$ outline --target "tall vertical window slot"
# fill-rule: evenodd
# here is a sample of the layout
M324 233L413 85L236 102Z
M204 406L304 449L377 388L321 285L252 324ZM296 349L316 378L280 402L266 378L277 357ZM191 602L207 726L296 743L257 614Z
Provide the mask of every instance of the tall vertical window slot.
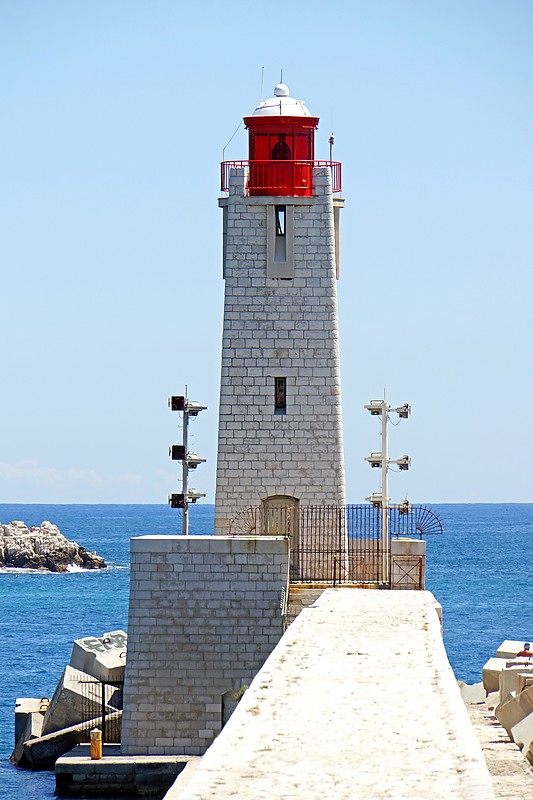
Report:
M276 224L276 236L286 236L286 206L275 206Z
M275 392L275 414L281 415L287 413L287 404L286 399L287 395L286 386L286 377L276 377L274 380L275 384L274 388Z
M294 205L290 204L284 205L268 204L266 208L267 238L267 257L266 270L267 278L278 279L293 279L295 266L294 259Z
M285 262L287 258L286 231L286 206L275 206L275 222L276 230L275 245L274 260L280 262Z

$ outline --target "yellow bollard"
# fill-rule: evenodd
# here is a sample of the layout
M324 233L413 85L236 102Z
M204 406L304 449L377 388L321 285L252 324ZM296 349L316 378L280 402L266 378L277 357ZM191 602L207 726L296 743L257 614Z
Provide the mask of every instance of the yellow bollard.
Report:
M102 757L102 732L96 728L90 731L90 754L91 760L100 760Z

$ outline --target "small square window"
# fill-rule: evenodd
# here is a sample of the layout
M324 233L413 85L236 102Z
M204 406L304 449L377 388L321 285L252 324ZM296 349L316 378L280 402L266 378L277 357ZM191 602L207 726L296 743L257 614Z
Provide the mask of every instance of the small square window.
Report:
M287 402L286 403L287 394L286 377L277 377L274 379L275 383L275 414L286 414Z

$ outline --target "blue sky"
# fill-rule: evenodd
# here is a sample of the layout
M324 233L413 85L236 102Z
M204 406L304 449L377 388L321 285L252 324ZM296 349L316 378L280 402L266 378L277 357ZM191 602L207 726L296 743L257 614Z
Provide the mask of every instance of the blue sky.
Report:
M283 69L284 82L321 119L315 156L327 159L329 134L335 133L334 157L344 163L339 290L347 495L355 503L379 488L377 474L362 459L379 445L379 425L362 407L384 393L393 404L412 403L412 418L391 430L390 456L412 455L412 471L391 477L391 497L419 502L533 501L531 325L533 219L533 5L529 2L304 2L265 5L240 2L96 1L0 1L1 178L0 183L1 346L0 437L0 502L163 502L178 486L178 464L167 459L168 444L181 441L177 415L166 410L167 395L185 391L209 407L191 426L193 450L208 459L192 481L213 502L223 290L221 275L221 213L217 206L221 152L241 120L260 99L262 66L267 97ZM247 157L246 138L242 126L226 150L226 159Z

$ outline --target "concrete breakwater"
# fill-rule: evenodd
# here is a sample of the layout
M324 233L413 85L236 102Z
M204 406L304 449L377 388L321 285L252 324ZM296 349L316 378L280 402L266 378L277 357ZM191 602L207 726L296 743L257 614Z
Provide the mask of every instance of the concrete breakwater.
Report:
M487 696L484 701L487 708L491 710L510 738L522 752L529 765L533 766L533 652L530 656L520 654L529 650L529 646L524 652L524 642L506 640L499 647L494 657L489 659L483 669L483 689Z
M515 656L523 649L523 641L507 640L500 645L495 656L489 659L484 666L482 674L483 681L472 685L458 682L471 722L480 743L492 782L495 797L504 800L511 797L533 797L533 696L530 690L533 686L533 659Z
M18 766L36 770L53 768L57 758L70 750L78 744L89 740L90 729L108 726L105 741L119 743L122 711L122 691L126 661L127 635L124 631L117 630L98 637L87 637L75 640L69 664L65 667L52 698L17 698L15 710L15 747L10 760Z
M74 567L85 569L101 569L106 567L105 559L94 552L90 552L76 542L69 540L62 534L57 526L48 521L43 521L39 526L28 528L23 521L13 521L7 524L0 524L0 567L44 570L54 572L65 572Z

